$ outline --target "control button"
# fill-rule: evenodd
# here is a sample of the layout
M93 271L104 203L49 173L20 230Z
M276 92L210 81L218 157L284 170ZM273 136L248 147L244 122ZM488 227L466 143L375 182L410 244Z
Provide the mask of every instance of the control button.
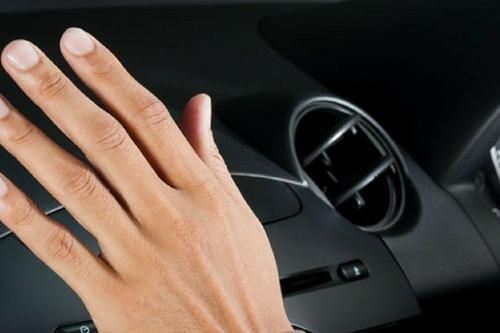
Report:
M338 273L343 280L348 281L354 281L362 279L368 277L369 273L368 269L365 264L360 261L353 261L339 266Z
M88 322L87 322L61 327L56 330L55 333L98 333L98 332L94 324L90 321Z

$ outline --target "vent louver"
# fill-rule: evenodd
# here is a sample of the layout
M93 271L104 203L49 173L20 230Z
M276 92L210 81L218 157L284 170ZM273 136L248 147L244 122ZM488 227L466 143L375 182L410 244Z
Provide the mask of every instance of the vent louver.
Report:
M362 111L344 101L321 101L316 100L304 106L298 116L295 129L295 150L299 161L313 189L322 198L337 209L345 218L361 228L374 231L386 228L394 223L401 214L405 199L404 175L405 169L400 155L392 141L378 124Z

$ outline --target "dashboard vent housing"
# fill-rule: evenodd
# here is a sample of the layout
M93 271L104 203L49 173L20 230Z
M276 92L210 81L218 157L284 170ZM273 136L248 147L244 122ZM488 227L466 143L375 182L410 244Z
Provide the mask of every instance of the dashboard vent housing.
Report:
M313 100L301 106L296 117L294 132L295 154L311 187L321 198L332 206L350 222L367 231L378 231L383 230L394 224L400 218L405 202L405 189L406 169L397 147L381 127L368 115L356 107L340 99L330 98L325 100L319 99Z

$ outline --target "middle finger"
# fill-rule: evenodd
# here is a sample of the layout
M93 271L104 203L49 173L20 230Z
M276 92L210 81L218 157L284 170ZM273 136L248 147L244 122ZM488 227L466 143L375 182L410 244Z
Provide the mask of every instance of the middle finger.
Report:
M121 124L100 108L79 90L42 52L31 43L24 40L18 40L10 43L4 50L1 57L2 65L20 87L49 117L63 132L79 146L88 158L135 214L141 215L141 207L146 207L144 200L153 192L158 192L161 182L159 178Z

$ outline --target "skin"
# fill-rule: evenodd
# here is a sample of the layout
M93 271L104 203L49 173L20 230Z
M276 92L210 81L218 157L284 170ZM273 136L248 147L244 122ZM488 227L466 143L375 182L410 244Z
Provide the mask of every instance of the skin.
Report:
M100 332L292 332L284 309L275 260L264 229L237 189L217 148L210 129L211 101L206 94L197 95L188 102L179 127L173 120L164 104L133 78L108 49L82 29L70 28L61 37L61 52L73 70L98 97L109 113L102 109L85 95L32 43L22 40L13 41L2 50L1 65L23 91L85 154L92 166L85 165L57 145L24 117L2 96L0 106L0 144L25 166L32 174L99 242L102 254L95 256L66 229L39 210L28 197L4 176L0 176L0 220L14 232L27 247L66 282L81 298Z

